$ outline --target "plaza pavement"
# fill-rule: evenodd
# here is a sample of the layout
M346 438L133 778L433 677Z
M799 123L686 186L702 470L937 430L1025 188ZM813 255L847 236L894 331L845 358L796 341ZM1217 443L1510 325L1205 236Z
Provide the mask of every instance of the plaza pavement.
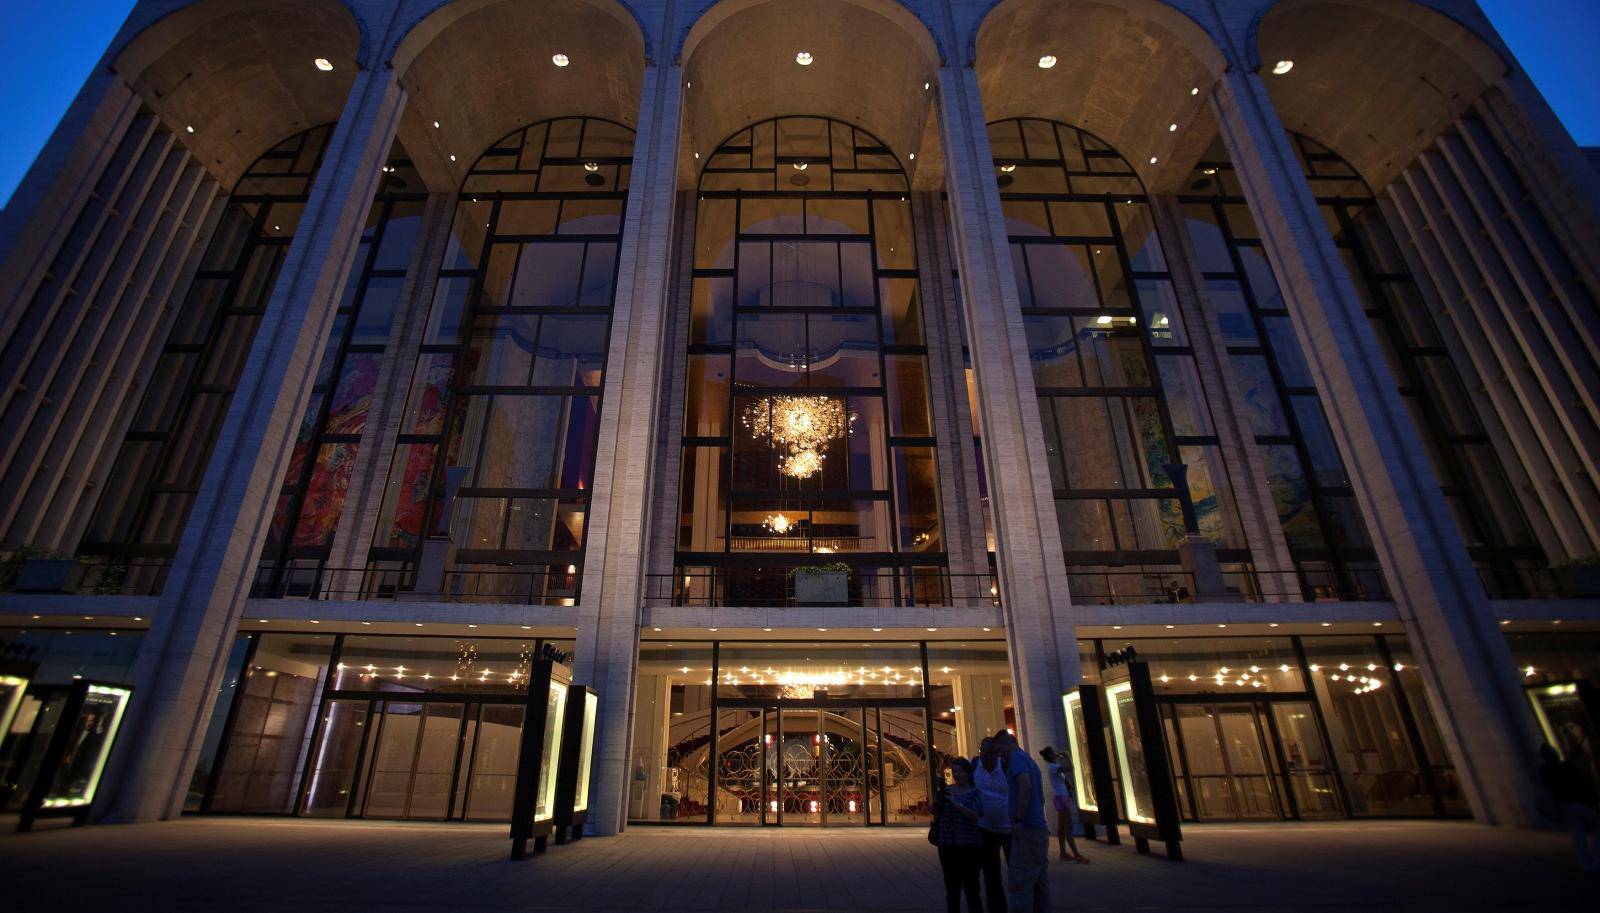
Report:
M938 865L923 830L718 830L634 827L621 837L585 840L520 863L508 862L504 827L258 818L192 818L166 823L50 830L0 837L0 909L11 913L257 911L368 911L497 913L501 911L938 911L944 907ZM1498 830L1455 822L1343 822L1326 824L1214 825L1187 829L1184 863L1093 843L1084 844L1091 866L1052 862L1052 894L1055 910L1204 911L1511 911L1600 909L1600 879L1580 875L1563 834Z

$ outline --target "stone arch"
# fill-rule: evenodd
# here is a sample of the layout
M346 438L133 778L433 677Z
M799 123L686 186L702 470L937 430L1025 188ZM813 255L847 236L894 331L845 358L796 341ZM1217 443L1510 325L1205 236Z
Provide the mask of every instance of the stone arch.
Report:
M1228 69L1228 60L1209 32L1180 10L1160 0L1003 0L992 5L973 34L974 63L988 121L1019 117L1044 118L1088 130L1119 150L1133 164L1144 184L1155 193L1176 189L1206 147L1213 132L1205 106L1212 87ZM1041 69L1040 60L1047 55L1055 57L1055 65Z
M1251 65L1260 71L1284 126L1341 153L1373 188L1381 188L1489 89L1504 78L1511 66L1498 48L1474 29L1427 4L1410 0L1277 0L1252 24L1247 44ZM1293 60L1293 69L1279 76L1269 69L1278 60Z
M287 136L317 124L337 121L369 47L364 23L343 0L197 0L150 23L113 51L109 65L225 185L231 186L259 153ZM320 57L333 63L333 71L321 71L312 61Z
M437 191L455 189L480 153L498 139L528 124L561 116L590 116L634 127L649 53L647 34L633 10L616 0L547 0L538 4L503 0L449 0L410 21L390 60L409 96L398 133L427 186ZM553 56L560 53L568 60L567 66L555 66Z
M685 146L680 155L680 181L691 186L700 168L694 154L705 154L728 136L756 122L783 115L823 116L850 123L879 136L913 174L923 163L916 156L927 149L924 160L939 158L927 130L933 111L933 86L942 53L931 32L906 6L890 0L722 0L698 15L679 46L686 91ZM814 63L803 67L795 61L798 51L811 52Z

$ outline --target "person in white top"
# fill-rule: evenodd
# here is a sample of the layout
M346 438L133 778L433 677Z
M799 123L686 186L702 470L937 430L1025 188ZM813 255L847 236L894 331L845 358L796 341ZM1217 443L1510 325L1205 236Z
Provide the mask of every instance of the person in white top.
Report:
M1002 853L1009 861L1011 824L1009 812L1007 770L990 737L980 742L980 753L973 765L973 785L979 791L982 803L979 825L982 842L981 868L988 909L1000 913L1006 910L1004 871L1002 867Z
M1052 787L1053 794L1052 803L1057 813L1057 832L1059 857L1064 860L1070 859L1081 864L1088 864L1089 860L1079 853L1074 837L1080 825L1073 780L1074 774L1071 762L1048 746L1040 750L1040 755L1048 763L1047 778Z

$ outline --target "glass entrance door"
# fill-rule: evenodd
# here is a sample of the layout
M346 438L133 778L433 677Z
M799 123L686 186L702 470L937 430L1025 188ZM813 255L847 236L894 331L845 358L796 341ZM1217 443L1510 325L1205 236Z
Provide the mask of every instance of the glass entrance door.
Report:
M716 823L727 824L838 826L890 823L927 823L929 816L928 750L924 708L854 704L835 706L783 702L758 708L723 708L718 726L716 800Z
M1270 741L1264 704L1171 704L1164 708L1172 754L1183 761L1174 771L1186 781L1179 788L1180 797L1187 800L1186 815L1199 821L1280 819L1285 816L1277 781L1279 774L1274 745Z

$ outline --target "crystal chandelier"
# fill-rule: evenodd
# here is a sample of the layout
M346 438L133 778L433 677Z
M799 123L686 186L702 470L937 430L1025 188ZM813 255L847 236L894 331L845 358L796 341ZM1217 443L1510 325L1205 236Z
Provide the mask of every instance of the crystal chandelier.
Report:
M794 520L781 513L765 517L763 525L772 532L778 535L784 535L789 531L794 528Z
M830 442L844 437L850 430L851 420L842 401L826 396L776 396L763 398L746 407L741 418L744 427L755 437L766 437L777 447L784 447L788 453L780 460L780 471L799 479L808 478L821 470L824 457L821 451Z

